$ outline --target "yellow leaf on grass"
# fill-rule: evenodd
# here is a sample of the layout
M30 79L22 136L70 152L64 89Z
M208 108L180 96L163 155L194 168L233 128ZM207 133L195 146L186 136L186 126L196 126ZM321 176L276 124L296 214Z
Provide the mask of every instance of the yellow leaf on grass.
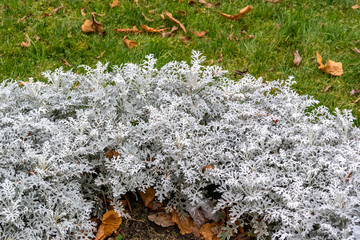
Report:
M195 31L193 32L197 37L201 38L204 37L207 32L208 31L203 30L205 31L197 32L199 31Z
M330 60L324 65L323 66L322 59L321 55L317 52L316 51L317 57L317 63L319 64L318 69L319 69L326 73L336 76L340 76L343 74L342 63L340 62L335 62L331 60Z
M178 228L180 229L180 233L183 235L190 233L192 233L194 228L194 224L193 220L186 216L183 217L185 218L181 218L176 212L177 211L172 211L172 221L177 224Z
M217 13L226 18L232 20L238 20L246 14L250 12L252 10L252 6L249 5L245 7L246 8L241 9L239 13L235 15L231 15L219 12L220 11L216 11Z
M150 204L150 203L155 197L155 190L152 188L147 188L145 192L141 192L140 190L140 195L142 199L143 200L146 207Z
M186 30L184 26L181 22L174 18L173 18L172 14L166 11L165 11L162 13L166 16L172 21L176 23L181 27L185 34L186 34Z
M96 235L96 239L94 240L104 240L119 228L122 222L122 218L113 210L110 210L103 215L102 222L100 226Z
M111 8L118 7L119 5L119 1L117 0L115 0L111 3L110 1L109 4Z
M146 25L142 25L142 28L147 32L153 33L154 32L162 32L168 29L169 28L157 29L149 27Z
M137 27L135 26L133 26L130 30L130 28L114 29L116 32L129 33L137 33L139 31Z

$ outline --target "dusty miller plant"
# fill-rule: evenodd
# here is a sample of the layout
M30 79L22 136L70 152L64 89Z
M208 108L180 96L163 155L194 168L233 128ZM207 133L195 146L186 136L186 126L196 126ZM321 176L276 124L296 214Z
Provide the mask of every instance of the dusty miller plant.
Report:
M226 78L222 69L216 66L201 66L204 57L194 51L191 66L184 62L171 62L159 69L155 67L156 60L150 54L141 65L128 63L115 67L108 73L108 65L99 63L95 69L85 66L86 74L78 74L58 70L45 72L48 83L30 81L20 85L13 81L4 81L0 87L0 239L74 239L85 234L91 235L93 226L89 220L91 216L100 216L105 210L100 196L111 197L116 211L123 216L125 211L117 201L127 192L155 188L157 200L166 201L168 210L177 209L185 212L195 208L214 213L228 207L231 218L221 237L228 238L236 229L235 222L250 225L259 239L356 239L359 227L359 190L360 130L354 126L351 112L337 110L332 114L311 97L301 96L291 89L292 80L266 82L248 75L237 81ZM109 159L104 154L110 149L120 154Z

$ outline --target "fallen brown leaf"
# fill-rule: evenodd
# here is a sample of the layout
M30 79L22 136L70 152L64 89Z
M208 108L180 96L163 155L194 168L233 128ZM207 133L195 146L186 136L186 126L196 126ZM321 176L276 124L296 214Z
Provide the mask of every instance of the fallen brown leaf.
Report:
M326 87L323 92L327 92L332 86L330 85Z
M20 45L22 46L20 47L29 47L31 44L29 36L26 35L26 42L22 41Z
M201 3L205 5L205 8L215 8L215 6L213 4L209 3L204 0L199 0L199 3Z
M213 169L212 165L210 164L206 165L206 166L202 168L203 172L204 172L208 169ZM213 60L212 58L210 61L212 60L212 61L211 65L213 62Z
M163 14L164 13L160 14L160 17L164 20L165 19L165 15Z
M143 200L146 207L148 206L150 202L154 200L155 196L155 190L153 188L149 188L144 192L140 192L140 195L142 199Z
M111 3L110 1L109 4L111 8L118 7L119 5L119 1L117 0L115 0Z
M353 51L354 51L358 54L360 54L360 50L358 48L354 47Z
M318 69L319 69L326 73L336 76L340 76L343 74L342 63L340 62L335 62L331 60L329 60L324 66L322 63L322 59L321 55L317 52L316 51L317 57L317 63L319 64Z
M152 14L155 14L155 10L149 10L148 12Z
M254 35L247 35L243 38L241 39L244 40L250 38L252 38L250 39L254 38Z
M48 13L44 12L40 17L43 19L45 17L50 16Z
M241 9L239 13L235 15L231 15L219 12L220 11L216 11L217 13L226 18L232 20L238 20L246 14L250 12L252 10L252 6L249 5L245 7L246 8Z
M205 30L200 32L196 31L192 32L195 33L193 34L200 38L204 37L207 32L207 30L206 32Z
M359 9L360 8L359 4L356 4L351 7L351 8L357 10L355 9Z
M223 224L219 222L213 222L211 223L205 223L200 229L200 233L203 237L206 240L217 240L220 238L216 236L221 232L221 228Z
M96 59L100 59L106 51L105 49L104 51L100 53L101 54L94 58Z
M278 3L281 1L279 0L263 0L266 2L274 3Z
M61 59L60 57L61 62L65 65L71 67L73 66L64 59Z
M164 203L162 203L156 200L154 200L150 202L147 207L152 211L166 210L165 209Z
M113 29L117 32L128 33L137 33L139 31L137 27L135 26L134 25L131 29L127 28L119 29Z
M214 59L210 59L209 61L209 65L212 65L214 63ZM205 167L206 168L205 166L203 169L203 171Z
M163 32L167 30L169 28L157 29L149 27L146 25L142 25L142 28L147 32L153 33L156 32Z
M172 21L176 23L181 27L185 34L186 34L186 30L184 26L181 22L174 18L173 18L172 14L166 11L165 11L162 13L166 16Z
M192 37L186 36L181 36L181 42L182 40L185 44L186 43L190 42L191 38Z
M101 14L97 14L94 12L91 13L93 22L93 26L95 26L95 29L96 33L102 36L106 35L105 34L105 31L100 29L102 28L102 25L98 22L96 21L95 16L95 15L102 16Z
M85 33L95 32L95 31L92 26L93 26L93 22L90 20L88 19L87 18L81 27L81 30Z
M360 101L360 98L359 98L355 100L354 103L356 103Z
M119 157L120 153L119 155L119 152L111 150L110 150L105 153L105 157L109 159L110 160L115 157L115 159Z
M302 59L297 49L293 54L294 54L294 58L293 63L295 66L299 66L300 62L301 64Z
M221 63L223 59L223 54L220 54L219 59L218 58L217 63Z
M174 26L171 28L170 34L171 33L172 33L177 30L178 30L178 27Z
M34 37L36 41L40 41L42 39L38 36L36 35L32 36Z
M193 220L186 216L183 217L185 218L181 218L176 212L177 211L172 211L172 221L177 224L178 228L180 229L180 233L183 235L193 232L194 226Z
M85 17L86 15L86 13L84 12L86 8L86 7L82 8L81 9L81 15Z
M358 89L352 89L354 90L350 91L350 95L352 96L358 93L360 93L360 90Z
M149 215L148 218L149 220L156 223L156 224L161 226L164 227L174 226L175 224L172 220L172 215L168 213L164 212L159 212Z
M113 210L110 210L103 215L102 222L100 226L96 235L96 239L94 240L104 240L119 228L122 222L122 218Z

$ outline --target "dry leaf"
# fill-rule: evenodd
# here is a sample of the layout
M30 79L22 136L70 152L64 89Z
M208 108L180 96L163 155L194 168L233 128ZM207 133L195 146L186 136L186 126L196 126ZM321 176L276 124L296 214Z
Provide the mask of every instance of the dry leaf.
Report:
M102 28L102 25L100 23L96 21L95 16L95 15L102 16L102 15L97 14L94 12L91 13L93 22L93 26L95 26L95 29L98 34L102 36L106 35L105 34L105 31L100 29Z
M217 13L226 18L232 20L238 20L246 14L250 12L252 10L252 6L249 5L245 7L246 8L241 9L239 13L235 15L230 15L216 11Z
M205 167L203 167L202 171L203 169L203 172L208 169L213 169L212 165L210 164L206 165ZM210 62L210 64L213 64L213 59L211 59Z
M165 19L165 15L163 14L164 13L160 14L160 17L164 20Z
M114 0L113 3L109 2L109 4L111 8L118 7L119 5L119 1L118 0Z
M95 31L92 26L93 26L93 22L90 20L86 19L82 26L81 25L81 30L85 33L95 32Z
M111 150L107 151L105 154L106 158L108 158L110 160L114 158L114 156L116 160L119 156L120 155L119 152Z
M64 6L62 3L60 6L50 11L53 13L54 13L58 12L60 9L64 8Z
M169 28L157 29L149 27L146 25L142 25L142 28L147 32L153 33L154 32L162 32L168 29Z
M357 10L355 9L359 9L360 8L359 4L356 4L351 7L351 8Z
M164 227L174 226L175 224L172 220L172 215L168 213L164 212L159 212L149 215L148 218L149 220L156 223L156 224L161 226Z
M133 47L137 45L137 42L129 40L128 41L126 34L123 39L123 42L128 49L132 49Z
M5 53L0 54L0 57L4 56L6 53L6 51L3 52Z
M278 3L281 1L279 0L263 0L266 2L274 3Z
M181 36L181 41L185 42L183 43L188 43L191 39L191 37L187 36Z
M34 37L36 41L40 41L42 39L38 36L36 35L32 36Z
M355 47L354 47L353 51L354 51L358 54L360 54L360 50Z
M300 62L301 64L302 59L300 55L299 54L298 50L297 50L292 54L294 54L294 58L293 63L295 66L299 66Z
M65 65L71 67L73 66L64 59L61 59L60 57L61 62Z
M196 31L193 32L196 36L200 38L204 37L207 32L208 31L203 30L205 31L200 32Z
M152 211L166 210L165 209L164 203L159 202L159 201L154 200L150 202L147 207Z
M130 33L137 33L139 31L137 27L135 26L134 25L131 29L127 28L119 29L113 29L117 32Z
M351 96L356 95L354 94L360 93L360 90L356 89L353 89L350 93Z
M209 65L212 65L214 62L214 60L212 59L209 60ZM206 165L203 169L203 172L206 168ZM211 165L210 164L210 166L211 166ZM205 169L204 170L204 168L205 168Z
M219 63L221 63L223 59L223 54L220 54L219 59L216 61Z
M110 210L103 215L102 222L100 226L96 235L96 239L94 240L104 240L120 227L122 220L119 216L114 210Z
M247 35L243 38L241 39L244 40L250 38L252 38L250 39L254 38L254 35Z
M204 0L199 0L199 3L201 3L205 5L205 8L215 8L215 6L213 4L209 3Z
M42 19L45 17L49 16L49 14L45 12L40 16Z
M149 188L144 192L140 192L140 195L142 199L143 200L146 207L148 206L150 202L154 200L155 196L155 190L153 188Z
M20 45L22 46L20 47L29 47L31 44L30 39L28 35L26 35L26 40L27 38L26 42L24 42L22 41Z
M196 4L197 2L193 0L189 0L188 3L188 5Z
M169 19L178 24L179 24L180 28L181 27L185 34L186 34L186 30L183 24L179 21L174 18L173 18L172 14L166 11L164 11L163 14L167 16Z
M354 103L356 103L360 101L360 98L359 98L355 100Z
M97 59L101 58L106 51L105 49L103 52L101 52L99 56L95 57L95 59Z
M331 60L329 60L324 66L322 63L322 59L321 55L317 52L316 51L317 57L317 62L319 65L318 69L319 69L326 73L336 76L340 76L343 74L342 63L340 62L335 62Z
M152 14L155 14L155 10L149 10L148 12Z
M327 92L332 86L330 85L326 87L323 92Z
M193 219L192 221L188 216L184 216L184 218L180 218L180 216L175 212L177 211L172 211L172 221L177 224L178 228L180 229L180 233L183 235L194 232L193 231L194 227Z
M86 15L86 13L84 12L86 8L86 7L82 8L81 9L81 15L85 17Z
M217 229L217 226L220 224L216 222L212 222L214 223L205 223L200 229L200 233L203 237L206 240L218 240L219 238L217 236L219 232Z
M175 26L174 25L171 29L170 33L172 33L177 30L179 29Z
M155 20L149 19L143 12L142 15L145 19L145 20L149 22L153 22Z

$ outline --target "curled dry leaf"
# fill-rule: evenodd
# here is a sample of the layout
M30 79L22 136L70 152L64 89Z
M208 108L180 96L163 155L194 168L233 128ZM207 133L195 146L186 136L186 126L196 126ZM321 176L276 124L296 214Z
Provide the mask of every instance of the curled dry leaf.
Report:
M161 226L164 227L174 226L175 224L172 220L172 215L168 213L164 212L159 212L149 215L148 218L149 220L156 223L156 224Z
M249 5L245 7L246 8L241 9L239 13L235 15L231 15L219 12L220 11L216 11L217 13L226 18L232 20L238 20L242 17L248 13L252 10L252 6Z
M200 38L204 37L207 32L207 30L206 32L205 30L200 32L196 31L192 32L195 33L193 34Z
M128 33L137 33L139 31L137 27L135 26L134 25L131 29L127 28L119 29L113 29L117 32Z
M254 35L247 35L243 38L241 39L244 40L250 38L252 38L250 39L254 38Z
M121 223L122 223L122 219L114 210L110 210L103 215L102 222L100 226L96 235L96 239L94 240L104 240L120 227Z
M26 40L27 38L26 42L22 41L20 45L22 46L20 47L29 47L31 44L30 39L28 35L26 35Z
M154 200L155 196L155 190L153 188L149 188L144 192L140 192L140 195L142 199L143 200L146 207L150 204L150 202Z
M352 96L358 93L360 93L360 90L358 89L352 89L354 90L350 91L350 95Z
M355 10L360 8L359 4L356 4L351 7L351 8Z
M327 92L332 86L330 85L326 87L323 92Z
M216 61L219 63L221 63L223 59L223 54L220 54L219 59Z
M219 232L219 227L221 224L217 222L212 222L214 223L205 223L200 229L200 233L205 240L216 240L220 239L216 236L218 235L220 231Z
M213 169L212 165L210 164L206 165L206 166L202 168L203 172L204 172L208 169ZM213 59L211 59L210 62L210 64L213 64Z
M146 19L145 20L149 22L152 22L155 21L149 18L143 13L142 12L142 16Z
M213 4L209 3L204 0L199 0L199 3L201 3L205 5L205 8L215 8L215 6Z
M297 49L294 53L294 58L293 63L295 66L299 66L300 62L301 64L302 59Z
M278 3L281 1L279 0L263 0L266 2L274 3Z
M185 34L186 34L186 30L184 26L181 22L174 18L173 18L172 14L166 11L165 11L162 13L166 16L172 21L176 23L181 27Z
M114 156L116 160L119 156L120 155L119 152L111 150L110 150L105 153L105 157L109 159L110 160L114 158Z
M119 5L119 1L117 0L115 0L111 3L110 1L109 4L111 8L118 7Z
M155 10L154 9L152 10L147 11L152 14L155 14Z
M95 58L95 59L99 59L103 56L106 51L105 49L104 51L100 53L101 54L96 57Z
M360 50L358 48L354 47L353 51L357 53L358 54L360 54Z
M99 22L96 21L95 16L95 15L102 16L99 14L95 14L97 13L93 12L91 13L93 22L93 26L95 26L96 33L102 36L106 35L105 34L105 31L100 29L103 27L102 26Z
M147 32L153 33L156 32L163 32L167 30L169 28L157 29L149 27L146 25L142 25L142 28Z
M100 29L102 28L102 25L98 22L96 21L95 16L96 15L100 15L93 12L91 13L92 17L92 21L87 19L85 21L81 27L81 28L84 33L88 33L95 32L102 36L106 35L105 34L105 31ZM95 26L95 30L94 28Z
M93 22L90 20L86 19L82 26L81 25L81 30L85 33L95 32L95 31L92 26L93 26Z
M191 37L187 36L181 36L181 41L185 42L183 43L188 43L191 39Z
M193 232L194 226L193 220L186 216L183 217L185 218L181 218L176 212L177 211L172 211L172 221L177 224L178 228L180 229L180 233L183 235L188 234Z
M324 66L322 63L322 59L321 55L317 52L316 51L317 57L317 63L319 64L318 69L319 69L326 73L336 76L340 76L343 74L342 63L340 62L335 62L331 60L329 60Z
M81 9L81 15L85 17L86 15L86 13L84 12L86 8L86 7L82 8Z

